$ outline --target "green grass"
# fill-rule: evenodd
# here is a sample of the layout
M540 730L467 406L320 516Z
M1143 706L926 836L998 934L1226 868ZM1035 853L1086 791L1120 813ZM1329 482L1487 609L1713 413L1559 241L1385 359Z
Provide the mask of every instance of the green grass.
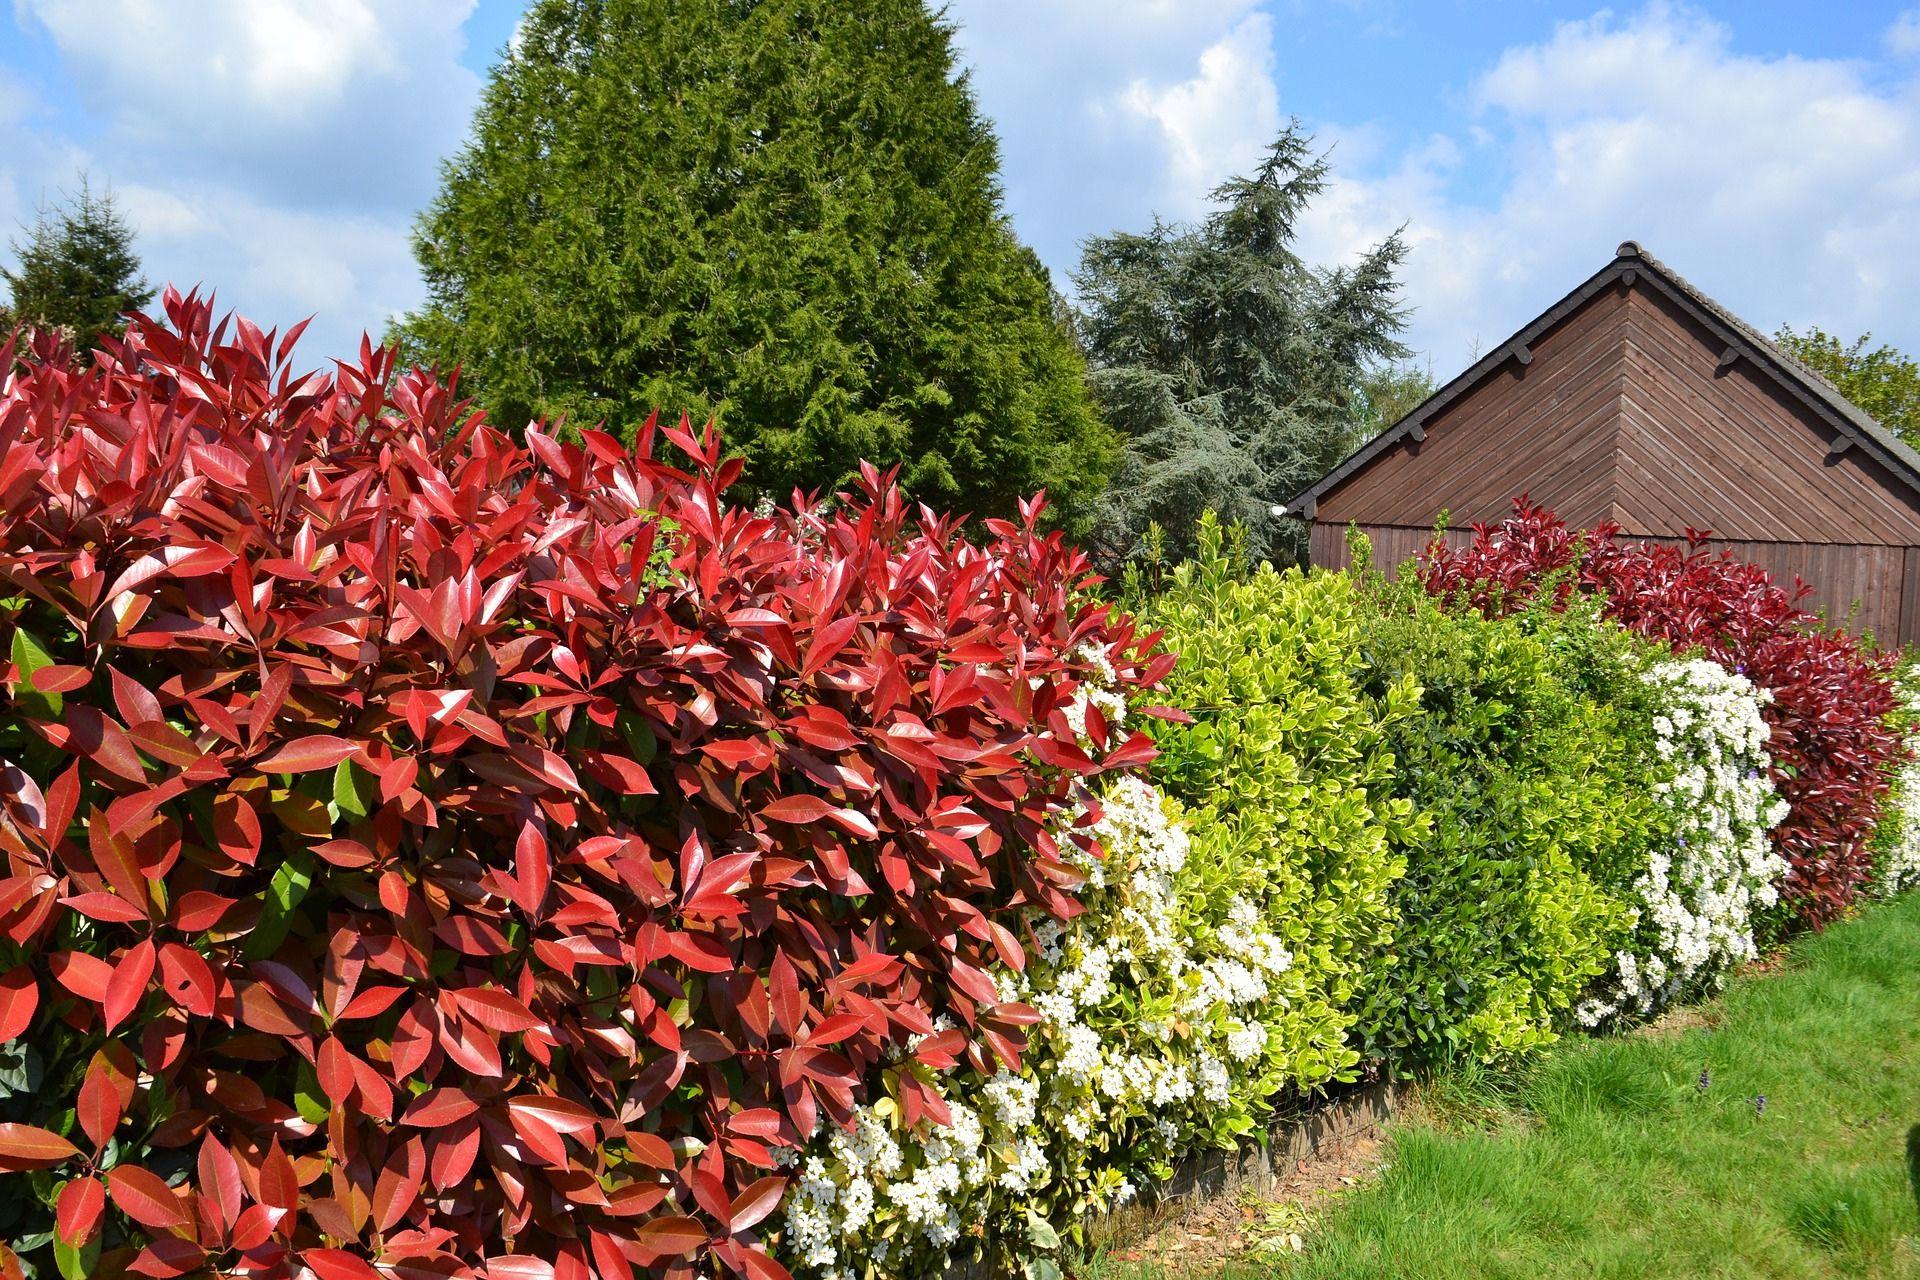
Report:
M1304 1256L1231 1266L1220 1275L1241 1280L1395 1280L1686 1277L1920 1277L1920 895L1910 895L1794 945L1782 970L1745 977L1703 1011L1704 1026L1562 1043L1520 1076L1464 1075L1432 1089L1420 1115L1392 1131L1390 1163L1378 1181L1346 1194L1314 1223ZM1168 1271L1100 1259L1086 1272L1097 1280L1164 1280Z

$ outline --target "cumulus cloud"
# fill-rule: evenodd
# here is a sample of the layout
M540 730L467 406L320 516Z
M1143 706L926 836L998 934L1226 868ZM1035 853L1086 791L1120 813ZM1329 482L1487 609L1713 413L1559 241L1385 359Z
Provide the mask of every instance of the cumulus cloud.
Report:
M1920 162L1920 103L1911 84L1884 86L1859 62L1738 54L1727 27L1690 11L1654 7L1624 21L1609 14L1562 24L1544 42L1507 50L1478 78L1473 94L1479 137L1436 139L1381 171L1342 174L1332 197L1311 212L1309 242L1324 251L1347 251L1405 222L1413 247L1407 274L1409 300L1416 304L1413 343L1431 352L1437 373L1450 374L1602 265L1620 239L1634 238L1763 330L1784 321L1855 332L1870 328L1910 346L1920 345ZM1495 147L1509 180L1488 199L1462 197L1454 178L1467 149Z
M1208 188L1257 157L1278 116L1270 55L1271 29L1256 0L1014 0L958 0L948 9L969 74L1001 140L1008 207L1020 232L1066 286L1064 275L1078 260L1078 241L1089 235L1145 227L1155 214L1181 218L1197 211ZM1251 110L1252 123L1231 116Z
M1193 77L1163 85L1138 77L1117 97L1119 109L1152 126L1164 147L1161 208L1169 214L1190 215L1206 208L1206 195L1228 174L1250 170L1281 127L1274 68L1272 19L1266 14L1254 14L1200 52Z
M49 42L75 95L93 117L81 143L48 112L23 112L14 147L0 159L0 213L21 220L38 203L73 185L79 171L113 187L139 233L139 247L151 279L206 287L268 326L318 315L304 348L313 360L352 349L362 328L380 329L391 314L415 304L421 291L408 246L413 214L433 195L440 159L460 143L477 93L479 80L458 62L474 0L15 0L20 28Z

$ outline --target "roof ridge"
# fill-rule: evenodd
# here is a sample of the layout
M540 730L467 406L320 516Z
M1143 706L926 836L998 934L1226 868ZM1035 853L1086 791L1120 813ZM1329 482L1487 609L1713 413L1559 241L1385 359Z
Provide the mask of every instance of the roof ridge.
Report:
M1843 433L1851 436L1892 468L1909 487L1920 493L1920 454L1849 399L1831 381L1748 324L1650 253L1636 240L1622 240L1610 262L1393 423L1357 447L1316 482L1289 499L1281 511L1312 520L1318 497L1407 435L1424 438L1424 421L1512 359L1531 360L1531 341L1588 302L1601 289L1643 270L1712 328L1718 325L1732 340L1775 369L1777 381L1799 393Z

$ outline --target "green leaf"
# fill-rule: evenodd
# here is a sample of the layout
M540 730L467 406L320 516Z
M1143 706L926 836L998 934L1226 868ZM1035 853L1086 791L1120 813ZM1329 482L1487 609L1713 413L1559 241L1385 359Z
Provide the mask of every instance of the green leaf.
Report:
M324 1124L331 1114L332 1106L319 1084L316 1071L313 1065L301 1060L296 1080L295 1103L296 1109L303 1118L314 1124Z
M248 938L243 953L251 960L269 956L279 949L289 932L294 912L312 885L315 866L312 856L302 851L291 856L275 872L268 889L268 899L258 924Z
M87 1245L77 1248L56 1239L54 1243L54 1254L57 1267L64 1280L83 1280L94 1273L101 1255L104 1235L97 1233Z
M43 717L57 717L62 713L64 702L60 693L44 693L32 687L30 678L38 671L54 665L54 660L38 640L23 628L15 629L11 649L12 661L18 669L21 682L14 699Z
M1033 1208L1029 1207L1026 1213L1029 1236L1036 1247L1051 1252L1059 1249L1061 1244L1060 1237L1051 1224ZM1034 1258L1028 1260L1028 1275L1036 1280L1042 1279L1034 1270L1035 1263L1043 1263L1052 1268L1051 1276L1057 1280L1059 1272L1050 1259Z
M335 768L332 787L333 805L342 813L355 818L365 818L369 812L359 792L354 765L351 760L342 760Z

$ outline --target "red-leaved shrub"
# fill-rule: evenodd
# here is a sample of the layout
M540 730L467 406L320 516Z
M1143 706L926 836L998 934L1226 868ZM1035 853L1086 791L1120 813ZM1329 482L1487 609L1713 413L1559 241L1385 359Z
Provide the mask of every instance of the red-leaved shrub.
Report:
M725 501L739 464L684 428L661 433L692 460L681 470L598 431L568 445L534 428L521 445L467 412L448 387L368 346L329 376L288 376L290 345L169 292L166 325L142 319L89 365L0 351L0 637L9 645L0 740L0 1037L42 1056L46 1087L0 1101L0 1201L52 1200L57 1235L157 1278L205 1268L270 1277L563 1280L723 1268L760 1278L784 1275L759 1242L787 1183L771 1149L793 1146L887 1082L912 1118L945 1110L896 1059L1017 1063L1031 1009L999 999L988 968L1023 965L1028 919L1077 909L1054 832L1084 777L1143 765L1152 748L1088 715L1089 755L1064 716L1090 646L1108 656L1128 689L1155 684L1173 660L1088 596L1085 557L1035 526L1038 502L975 545L871 472L839 509L755 514Z
M1791 807L1774 840L1792 867L1781 887L1783 900L1801 921L1818 927L1854 903L1874 870L1870 842L1894 763L1904 750L1887 717L1895 704L1891 658L1864 651L1854 636L1824 626L1799 604L1806 587L1784 588L1761 568L1710 548L1707 535L1690 531L1686 546L1626 540L1610 522L1581 532L1523 497L1499 526L1476 526L1469 546L1452 548L1436 538L1418 565L1426 588L1494 613L1520 608L1551 578L1562 601L1575 590L1604 597L1607 613L1634 631L1682 649L1695 646L1773 694L1767 711L1776 784Z

